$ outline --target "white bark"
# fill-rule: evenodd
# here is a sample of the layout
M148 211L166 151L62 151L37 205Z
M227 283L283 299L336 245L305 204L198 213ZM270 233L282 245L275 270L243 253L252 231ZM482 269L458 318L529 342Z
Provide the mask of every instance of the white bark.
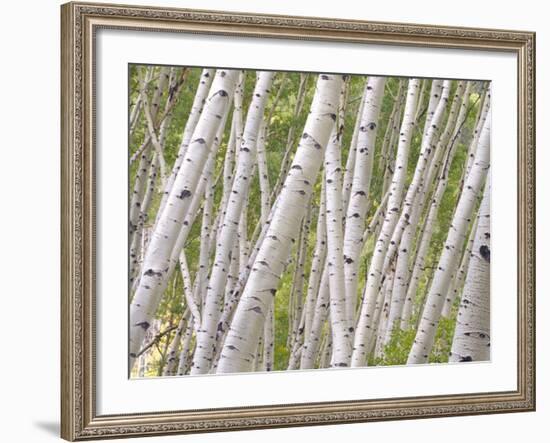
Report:
M462 107L452 138L446 154L444 163L440 166L441 170L438 174L438 178L435 191L433 193L430 206L420 238L420 244L418 247L412 274L407 292L404 311L401 325L402 329L407 328L411 316L413 303L416 293L420 278L423 272L428 250L433 232L436 226L439 207L448 183L450 170L451 165L458 146L458 137L460 136L466 116L465 112ZM473 139L471 143L478 143L478 139ZM468 101L468 95L466 94L463 100Z
M306 299L304 305L305 314L304 337L309 337L312 323L322 275L325 265L325 261L327 249L326 220L326 197L325 186L326 180L323 180L321 189L320 202L319 206L316 233L316 240L308 284Z
M244 204L252 177L251 173L255 158L258 135L274 74L270 72L259 72L258 76L244 129L241 146L240 145L237 169L221 230L217 241L215 257L206 297L205 308L200 331L197 338L197 348L190 374L203 374L208 372L211 366L214 350L214 340L216 328L219 321L225 293L224 289L230 265L231 249L237 238L237 232L243 209Z
M490 120L487 119L482 131L472 168L468 176L457 206L449 232L428 294L414 343L408 358L407 364L427 363L433 344L436 331L445 297L448 291L453 270L457 267L459 258L459 250L466 240L466 230L473 211L476 200L488 170L489 166L490 136Z
M336 118L339 94L342 83L342 76L320 74L317 84L317 88L301 139L265 237L253 266L245 288L236 310L234 319L224 344L218 367L218 373L239 372L250 370L254 357L256 345L266 316L289 253L292 240L297 234L312 191L312 187L321 166L324 150L327 144L332 126Z
M381 232L375 246L373 256L370 264L361 306L361 310L356 330L352 358L352 367L365 366L371 333L372 317L382 275L382 268L388 245L398 218L406 175L410 144L414 126L414 118L418 97L419 79L409 79L406 103L397 151L396 166L390 187L390 194L388 198L388 208Z
M436 146L434 144L436 137L436 132L443 120L443 114L445 110L448 96L450 92L450 83L445 81L441 93L441 99L432 116L428 130L424 137L421 155L409 191L414 193L408 206L406 198L403 211L411 217L404 217L403 233L399 243L391 306L388 318L388 325L383 344L388 344L395 327L400 327L403 308L406 298L407 289L409 285L409 263L412 252L414 236L424 207L426 188L430 186L431 181L429 177L431 165L435 162L437 157L449 140L455 125L455 119L463 96L464 82L459 83L449 114L446 125ZM420 183L414 183L415 177ZM399 222L395 230L399 230Z
M321 342L322 330L324 324L327 318L329 307L329 295L328 272L327 266L323 271L316 302L314 314L309 334L305 338L301 356L300 369L313 369L319 350Z
M450 91L451 81L447 80L443 82L440 94L438 94L440 99L431 116L428 124L425 125L426 131L422 139L420 154L415 170L413 178L408 188L403 204L400 215L392 236L385 259L382 273L385 273L389 265L390 260L392 260L397 252L405 228L410 222L413 226L417 223L411 223L413 214L412 209L419 204L417 198L421 192L425 173L435 152L436 148L435 141L440 129L447 105ZM402 296L396 303L401 303ZM399 274L395 279L400 279Z
M258 162L258 170L260 189L261 208L260 217L260 221L262 225L266 223L269 216L270 208L270 191L267 160L266 151L266 123L263 122L260 129L257 148Z
M486 361L490 359L490 219L490 196L491 184L489 175L486 185L478 216L478 222L464 289L457 319L456 327L449 360L451 362Z
M129 216L129 230L131 247L129 252L131 265L137 265L136 260L137 254L136 245L133 241L139 226L139 218L141 211L141 206L146 187L148 173L151 163L150 138L148 136L137 167L130 201ZM150 112L153 118L156 117L162 95L166 86L167 79L168 68L162 68L150 104L152 108ZM140 84L140 92L142 87Z
M341 144L340 135L334 127L329 143L326 148L325 163L326 218L327 242L327 266L329 277L331 322L333 337L334 349L331 366L336 367L348 367L351 356L351 340L353 312L349 311L346 301L344 267L343 242L343 223L341 161Z
M461 291L467 275L470 259L472 254L472 250L477 228L478 216L476 218L471 230L462 258L460 266L457 273L454 275L445 300L441 315L446 318L450 317L452 312L452 308L457 297Z
M345 232L343 254L345 281L346 314L349 319L353 318L357 298L359 257L362 247L362 243L369 193L375 149L375 144L382 99L384 92L385 78L379 77L369 77L365 90L365 102L359 128L354 172L346 217ZM339 343L334 340L334 348L338 347Z
M235 87L238 71L219 70L212 84L210 96L207 102L195 129L194 134L173 186L146 253L141 278L130 308L130 342L129 346L130 362L133 366L134 356L138 351L146 331L149 327L158 305L160 295L157 290L165 284L171 254L175 243L210 151L213 142L224 114L227 112L227 105Z
M361 117L363 113L364 105L366 97L366 93L363 93L358 109L353 133L349 148L348 156L346 162L343 181L342 200L344 211L347 211L354 173L355 167L355 162L357 150L357 142L361 121Z
M214 69L204 69L201 73L200 79L190 112L185 125L178 153L170 175L166 181L160 205L157 214L161 214L169 194L179 170L194 131L200 116L203 110L214 75Z

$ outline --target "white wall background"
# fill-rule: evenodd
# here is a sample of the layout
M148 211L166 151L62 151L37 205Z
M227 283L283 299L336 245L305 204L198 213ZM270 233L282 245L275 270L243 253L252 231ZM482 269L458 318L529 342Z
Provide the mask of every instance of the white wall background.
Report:
M59 99L59 0L28 0L3 4L0 45L0 200L2 207L0 218L0 406L0 434L5 442L44 442L57 440L59 425ZM384 2L268 0L257 2L242 0L127 0L133 3L195 8L334 17L373 20L532 30L537 32L537 51L538 171L538 275L538 326L537 331L538 411L534 413L405 421L228 433L154 438L140 441L162 441L215 442L222 438L228 442L328 441L402 439L410 443L481 441L545 441L550 413L550 353L545 352L550 338L550 322L544 320L543 314L550 311L549 285L543 281L550 258L549 230L542 229L550 223L550 206L546 190L550 188L550 176L541 172L550 160L550 153L543 138L544 123L550 120L550 88L543 80L550 76L550 31L544 2L529 0L518 2L486 2L461 0L454 5L436 0L391 0Z

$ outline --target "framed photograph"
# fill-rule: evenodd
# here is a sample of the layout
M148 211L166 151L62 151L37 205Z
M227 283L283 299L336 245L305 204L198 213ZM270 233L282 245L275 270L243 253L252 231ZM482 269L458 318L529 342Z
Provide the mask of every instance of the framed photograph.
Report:
M62 437L71 440L326 424L535 410L535 34L528 32L82 3L62 5Z

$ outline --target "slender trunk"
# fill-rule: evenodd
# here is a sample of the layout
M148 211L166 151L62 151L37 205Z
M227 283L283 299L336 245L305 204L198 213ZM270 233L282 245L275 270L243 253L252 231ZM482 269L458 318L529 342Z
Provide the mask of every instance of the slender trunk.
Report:
M321 74L318 79L316 92L294 160L284 184L270 224L255 261L249 278L236 310L235 315L223 347L218 369L218 373L239 372L250 370L256 344L267 313L268 307L277 290L277 286L291 248L292 239L298 234L300 223L305 214L306 205L310 198L315 180L319 171L332 126L336 118L338 98L342 83L342 76Z
M134 358L140 347L145 333L149 327L158 305L160 297L158 290L165 282L170 265L169 263L173 248L203 169L209 155L211 147L221 121L219 117L226 113L230 97L233 93L238 73L233 71L218 70L211 89L211 93L195 129L194 134L165 206L146 253L140 281L130 308L130 341L129 345L130 363L133 367Z
M405 306L402 321L402 329L407 328L412 311L412 307L421 275L424 271L424 267L432 235L436 225L438 213L441 201L448 184L450 169L454 156L458 147L458 138L461 133L461 129L466 117L464 115L464 119L459 119L458 126L455 130L444 162L441 166L437 183L436 188L431 199L430 207L424 223L424 227L420 236L420 245L418 247L412 274L407 291ZM478 143L478 139L473 139L470 143ZM487 120L484 117L483 121Z
M316 241L312 261L305 304L304 305L305 315L304 336L309 337L315 311L315 306L318 295L322 275L325 265L325 261L327 249L326 218L326 197L325 186L326 180L323 180L321 190L320 200L316 232Z
M214 77L214 69L204 69L201 73L200 79L190 112L185 125L178 153L172 169L171 173L166 181L160 205L157 214L161 214L164 208L167 199L176 177L180 168L194 131L204 107L212 81Z
M197 340L198 344L191 371L192 374L204 374L208 372L211 366L215 343L214 344L215 333L220 317L225 293L224 289L230 265L231 249L237 238L237 232L250 182L252 169L255 159L258 135L274 73L260 71L249 110L240 148L237 169L224 219L216 246L216 252L206 296L205 311Z
M448 291L453 270L457 267L459 256L459 249L466 239L466 230L470 219L481 187L489 169L490 131L490 120L487 118L481 134L473 165L458 203L448 235L427 297L425 306L414 343L408 358L408 364L426 363L432 348L438 323L445 298Z
M406 176L410 144L414 126L414 118L418 97L419 79L409 79L406 102L397 151L396 168L390 187L390 193L388 199L388 208L380 234L376 244L367 275L367 280L362 301L360 314L355 334L354 345L352 357L352 367L365 366L371 334L371 326L373 313L382 275L382 267L390 239L397 222Z
M458 313L456 327L449 360L451 362L486 361L490 359L490 195L491 185L489 174L478 216L478 222L460 308Z
M327 317L329 310L329 296L328 273L327 267L325 267L322 276L315 306L315 310L309 335L306 336L302 350L300 366L301 369L313 369L320 348L322 333L322 329Z
M344 245L343 230L343 223L341 161L341 136L335 127L332 133L331 138L326 149L325 160L326 219L327 241L327 264L329 276L331 324L332 328L334 349L331 367L348 367L351 356L351 338L353 313L350 309L346 300L343 249Z
M381 273L385 274L390 262L394 257L398 250L405 227L410 224L413 214L413 208L417 206L417 198L420 193L422 188L424 175L436 150L434 142L440 129L447 105L450 91L451 81L444 81L441 91L440 99L430 119L429 124L425 125L426 131L423 136L420 154L411 183L408 188L403 204L400 215L392 236ZM401 296L398 302L401 303ZM411 224L415 226L416 222Z
M366 97L357 140L357 157L355 161L355 168L346 216L346 225L343 249L343 255L345 279L346 318L353 318L357 298L359 257L362 247L362 241L366 215L375 149L375 144L382 99L384 92L385 79L380 77L369 77L364 93ZM348 330L352 325L347 325L348 333L354 332ZM335 341L334 346L338 347L339 343Z
M453 275L452 281L443 306L441 315L446 318L449 318L455 301L462 289L467 273L472 252L473 244L475 238L479 216L475 220L471 229L470 233L462 258L460 266L457 273Z

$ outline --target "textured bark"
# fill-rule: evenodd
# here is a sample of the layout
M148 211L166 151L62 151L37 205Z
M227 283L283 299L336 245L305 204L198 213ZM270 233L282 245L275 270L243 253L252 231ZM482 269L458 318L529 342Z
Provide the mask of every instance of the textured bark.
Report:
M149 327L158 305L160 296L158 290L165 282L169 268L169 263L173 248L203 169L209 155L212 144L223 116L227 111L229 98L233 93L238 73L234 71L219 70L212 84L210 96L207 102L195 129L192 141L188 149L154 233L145 256L141 278L130 308L130 341L129 352L131 365L143 339L144 334Z
M302 319L303 305L303 293L305 272L304 272L311 218L310 201L306 206L308 208L304 219L302 225L296 250L296 263L292 281L292 286L289 299L289 316L288 314L289 328L287 342L287 348L292 349L297 341L299 333L300 323L303 323Z
M261 209L260 216L260 221L262 225L266 223L269 215L271 205L270 196L270 190L266 152L266 124L265 122L261 124L257 146L258 166L258 172L260 188Z
M272 190L271 197L272 202L280 193L285 179L289 171L289 167L292 159L291 154L295 144L295 136L297 128L295 124L292 124L287 134L286 147L284 155L281 164L281 172ZM300 84L298 89L296 103L294 109L294 118L296 119L301 113L305 102L306 88L308 80L308 74L300 74Z
M440 129L448 102L450 91L451 81L446 80L443 83L439 96L439 101L432 114L428 114L429 119L429 123L425 125L425 131L422 140L420 154L412 180L407 190L399 218L390 241L382 272L385 274L390 262L394 257L398 250L405 227L409 224L416 225L417 220L412 221L413 210L419 203L417 198L421 192L424 176L434 154L436 149L436 142ZM401 303L403 298L401 295L397 303ZM402 275L397 275L396 279L400 280Z
M357 141L365 102L366 97L365 90L362 96L358 109L353 133L349 148L348 156L346 160L345 170L343 179L342 196L342 202L344 211L347 211L354 173L357 148Z
M375 149L375 143L382 98L384 94L385 79L380 77L369 77L364 94L366 96L357 139L357 152L350 196L346 216L345 232L343 254L345 282L346 316L351 319L354 313L357 298L359 257L362 247L362 243L369 193ZM334 341L334 347L338 348L338 342ZM348 330L352 325L347 325Z
M418 97L419 79L410 79L408 85L407 96L404 114L397 151L396 168L390 187L390 194L388 198L388 207L380 235L376 243L372 259L370 264L359 317L356 330L352 358L352 367L364 366L367 358L367 351L372 334L371 327L373 313L382 275L382 267L390 239L398 219L406 175L410 144L414 126L414 118Z
M328 141L332 125L336 118L339 94L342 83L342 76L320 74L317 84L317 88L300 143L297 150L264 240L261 246L239 303L229 332L225 341L218 367L217 373L240 372L250 369L258 338L273 296L276 292L278 283L290 250L292 239L296 236L312 191L312 187L321 166L324 150Z
M309 334L305 338L304 345L302 350L300 366L301 369L313 369L319 350L321 344L322 330L324 324L327 318L329 309L329 296L328 273L327 267L325 267L323 271L316 302L314 314Z
M306 299L304 304L305 316L304 333L305 337L309 337L315 311L315 306L318 295L322 275L325 265L325 261L327 249L326 218L326 197L325 186L326 180L323 180L322 184L318 214L316 233L316 240L308 284Z
M130 265L134 267L138 265L137 260L137 246L140 242L134 242L134 238L138 230L140 213L147 182L152 159L150 137L147 136L137 168L130 200L129 217L130 253ZM156 117L161 99L167 83L168 79L169 68L162 68L150 102L151 108L151 114L153 118ZM139 89L143 88L142 84Z
M334 349L331 366L336 367L348 367L351 356L351 345L353 312L349 310L347 303L345 289L344 261L343 248L343 223L341 161L341 141L339 131L334 127L330 140L326 149L325 160L326 221L327 239L327 267L329 276L331 324L333 336Z
M169 194L179 170L192 137L193 133L204 107L212 81L214 77L214 69L204 69L201 73L200 79L190 112L185 125L178 153L171 172L166 182L163 193L159 209L157 214L161 214Z
M455 119L462 101L465 83L459 83L449 113L446 125L436 145L437 130L443 121L443 116L450 91L450 82L444 82L441 93L441 99L433 114L427 131L423 139L421 155L409 191L414 192L408 206L406 198L402 215L410 215L403 217L404 228L397 250L397 257L392 299L387 323L388 325L383 344L388 344L390 340L395 327L400 327L404 304L409 283L409 263L412 253L414 236L424 207L426 190L431 185L430 172L431 167L448 142L456 123ZM395 230L399 230L399 222ZM420 182L414 183L415 178Z
M216 329L221 315L231 257L231 250L234 243L237 239L239 224L242 219L243 209L252 176L252 170L256 155L256 150L258 135L274 74L270 72L259 72L252 99L249 108L239 151L238 162L235 177L225 214L218 236L215 256L206 296L205 308L200 331L197 338L197 348L192 365L191 374L205 374L210 370L215 346L214 342ZM246 258L242 258L241 262L247 262ZM243 228L240 233L244 235Z
M466 230L471 217L478 194L489 169L490 133L490 121L488 118L483 127L472 168L468 176L457 206L449 232L428 294L414 343L408 358L407 364L426 363L432 348L438 323L445 298L449 288L453 270L457 267L459 258L459 250L466 240Z
M435 189L431 198L431 202L420 237L420 244L418 247L412 274L407 292L404 311L401 324L402 328L407 328L412 311L412 306L421 275L424 271L424 266L433 232L436 226L438 213L441 202L448 183L450 168L455 154L458 147L458 138L461 134L462 128L466 116L462 106L457 124L453 133L443 164L440 165L441 170L438 174ZM464 100L468 101L468 95L465 94ZM477 143L477 138L471 143Z
M491 251L490 242L490 196L491 184L489 175L486 185L478 216L478 221L465 283L457 320L449 361L453 362L486 361L490 359L490 255Z
M446 318L450 317L452 312L452 308L456 299L462 291L465 280L468 270L469 264L473 249L473 245L476 233L479 216L476 218L471 230L462 258L458 272L454 275L442 310L442 316Z

